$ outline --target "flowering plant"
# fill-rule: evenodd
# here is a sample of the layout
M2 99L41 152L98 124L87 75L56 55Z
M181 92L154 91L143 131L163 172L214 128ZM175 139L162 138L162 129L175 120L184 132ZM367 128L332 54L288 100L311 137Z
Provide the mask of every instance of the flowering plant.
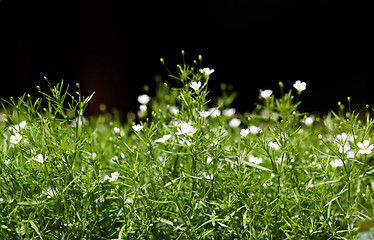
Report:
M3 100L3 117L0 123L1 138L0 147L3 151L0 155L0 214L1 236L5 239L275 239L353 239L357 234L360 220L374 218L373 158L372 127L374 122L369 107L363 117L345 110L343 104L339 104L339 109L324 116L312 115L299 111L300 102L292 96L294 89L284 92L284 84L280 82L281 96L271 89L260 91L259 102L251 112L239 113L230 105L235 94L222 84L223 95L215 102L209 99L208 83L217 73L212 69L202 67L202 56L194 66L178 65L176 73L169 75L177 84L159 80L155 93L143 93L137 98L141 107L137 118L131 117L125 122L116 114L104 112L100 117L84 117L84 111L91 97L81 97L79 86L76 95L70 94L62 82L51 88L49 94L38 88L42 98L34 98L26 94L17 99ZM293 86L298 92L306 91L306 84L297 80Z

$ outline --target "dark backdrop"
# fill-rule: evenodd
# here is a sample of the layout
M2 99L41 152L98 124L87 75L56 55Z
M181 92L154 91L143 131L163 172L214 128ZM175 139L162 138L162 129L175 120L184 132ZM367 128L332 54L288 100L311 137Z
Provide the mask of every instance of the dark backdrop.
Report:
M54 1L30 0L26 1L0 0L0 98L6 98L28 92L35 93L35 85L45 85L43 75L54 84L62 79L71 84L79 81L85 94L97 91L88 111L95 113L99 103L105 103L110 107L116 107L125 112L137 109L136 96L141 94L144 83L153 86L155 74L160 74L165 78L166 72L158 60L163 57L170 69L182 61L180 51L185 49L187 61L192 62L200 53L203 57L203 65L216 70L211 79L212 98L219 92L219 84L223 82L232 84L239 95L233 106L242 111L251 110L257 98L259 89L278 89L278 81L283 81L288 89L296 79L307 82L307 89L303 94L302 110L324 112L337 107L337 101L345 102L349 95L356 107L373 104L372 89L369 85L373 79L370 60L372 56L369 46L370 22L368 5L357 2L316 0L312 1L284 0L170 1L100 1L96 0Z

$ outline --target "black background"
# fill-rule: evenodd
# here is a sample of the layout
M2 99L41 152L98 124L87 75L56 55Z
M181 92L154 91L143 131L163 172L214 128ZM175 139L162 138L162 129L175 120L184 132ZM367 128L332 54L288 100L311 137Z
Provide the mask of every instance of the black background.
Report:
M154 86L154 76L159 73L165 80L167 73L159 61L160 57L164 58L169 68L176 70L175 65L182 62L180 51L185 49L187 62L192 62L200 53L203 57L203 66L215 69L210 82L213 97L219 94L219 83L230 83L239 94L233 106L242 111L252 110L260 89L278 90L278 81L284 81L286 88L292 88L292 84L299 79L307 83L307 90L302 93L302 110L323 112L337 108L337 101L345 102L349 95L357 108L373 103L371 83L373 79L370 62L372 58L370 34L372 30L368 6L358 1L346 2L342 1L252 0L202 1L102 1L93 0L59 1L34 1L0 0L0 97L18 96L24 92L35 93L35 85L45 86L44 75L54 84L63 79L70 84L79 82L85 95L95 90L95 96L90 105L89 113L96 113L99 103L105 103L110 107L116 107L125 112L138 110L136 97L143 92L143 84Z

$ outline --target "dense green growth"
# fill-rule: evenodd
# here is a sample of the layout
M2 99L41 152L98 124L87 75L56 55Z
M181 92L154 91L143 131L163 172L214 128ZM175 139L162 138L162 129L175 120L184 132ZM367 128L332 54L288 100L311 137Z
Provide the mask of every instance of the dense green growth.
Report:
M373 219L374 162L371 142L373 119L369 106L362 116L346 110L341 103L337 112L320 117L298 112L298 104L306 85L300 82L294 84L295 89L288 90L280 83L280 95L277 99L271 90L260 91L259 101L252 112L236 113L230 106L235 96L222 84L223 95L214 103L209 101L208 82L214 75L210 69L202 68L200 56L193 66L186 65L178 66L168 85L159 81L155 96L149 99L147 95L139 96L138 101L143 104L137 118L122 123L116 113L104 113L100 116L87 118L83 116L90 97L85 98L78 92L73 97L61 83L51 87L48 93L39 89L42 97L35 99L26 94L17 99L3 100L3 114L0 124L2 154L0 154L0 239L352 239L357 238L358 221Z

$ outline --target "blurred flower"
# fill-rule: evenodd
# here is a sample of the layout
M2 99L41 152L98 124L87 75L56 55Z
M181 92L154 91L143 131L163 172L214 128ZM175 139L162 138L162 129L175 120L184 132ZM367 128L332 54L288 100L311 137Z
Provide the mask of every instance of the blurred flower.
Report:
M143 128L143 126L139 124L132 126L133 130L137 132L140 132Z
M223 115L229 117L234 115L236 111L236 109L234 108L228 108L230 109L226 109L222 111Z
M214 107L209 109L210 115L212 117L217 117L221 115L221 112L218 108Z
M112 174L111 172L111 177L110 177L106 175L104 177L104 181L109 180L107 181L113 182L117 180L120 174L117 172L113 172Z
M330 165L334 168L339 167L344 165L343 161L341 159L337 159L335 160L330 162Z
M196 91L201 87L201 82L200 81L198 82L191 82L189 86Z
M18 144L22 138L22 136L17 132L16 131L15 135L10 136L10 142L14 144Z
M31 159L36 161L38 161L36 162L42 163L46 160L45 159L42 154L39 154L35 156Z
M164 143L171 138L171 134L166 134L168 135L165 135L162 137L156 140L155 141L155 142L160 143Z
M237 118L233 118L233 119L229 121L229 126L234 128L240 126L241 122L241 120Z
M27 123L25 122L27 121L21 121L18 125L14 125L10 127L9 126L9 130L13 132L14 133L18 132L19 131L25 127Z
M358 153L363 154L370 154L372 150L374 147L374 145L370 145L370 141L368 140L364 140L362 144L360 141L357 145L360 149L358 152Z
M268 98L272 95L273 91L271 90L263 90L262 92L261 90L260 96L263 98Z
M304 82L299 81L301 80L297 80L293 85L295 89L297 89L299 91L304 91L306 88L306 83Z
M170 106L169 111L171 114L176 115L179 113L179 108L176 106Z
M140 105L139 108L141 112L146 112L147 110L147 105Z
M210 116L211 113L208 111L200 111L199 114L201 117L205 118L209 116Z
M139 95L137 99L138 102L143 105L145 105L152 99L146 94L141 94L143 95Z
M258 165L259 163L260 165L263 161L261 158L253 156L254 155L250 155L249 158L249 162L251 162Z
M280 149L279 145L275 142L269 142L268 145L271 149L275 151Z
M256 126L250 126L249 130L251 134L255 134L254 135L258 134L261 130L261 128Z
M120 129L118 127L114 127L114 129L113 129L116 134L119 134L120 133Z
M311 126L313 124L314 120L312 117L308 117L304 119L304 124L308 126Z

